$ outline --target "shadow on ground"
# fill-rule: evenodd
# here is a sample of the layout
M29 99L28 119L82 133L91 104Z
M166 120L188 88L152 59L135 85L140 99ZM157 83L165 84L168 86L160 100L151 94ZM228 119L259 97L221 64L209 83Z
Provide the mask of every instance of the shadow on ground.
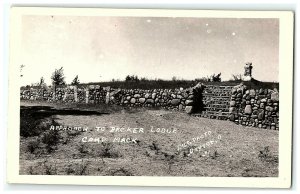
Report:
M55 115L78 115L82 116L87 115L97 115L110 114L108 113L103 113L96 111L83 110L73 109L65 109L67 108L61 109L57 109L53 107L49 106L21 106L21 118L25 116L30 116L36 119L41 119Z

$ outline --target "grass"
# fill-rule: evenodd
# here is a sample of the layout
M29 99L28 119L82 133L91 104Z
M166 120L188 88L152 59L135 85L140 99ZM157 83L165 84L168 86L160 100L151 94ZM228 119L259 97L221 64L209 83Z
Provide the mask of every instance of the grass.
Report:
M192 80L177 80L173 81L169 80L144 80L146 81L132 82L119 81L109 82L94 82L86 84L81 84L81 86L88 85L99 85L103 87L105 87L109 86L112 88L133 89L173 89L182 87L183 88L187 88L195 86L199 81ZM249 89L259 89L261 88L266 89L270 89L279 88L279 83L273 82L261 82L257 80L253 79L254 80L250 81L243 82ZM241 81L229 80L231 81L215 82L200 81L202 83L205 85L219 85L224 86L222 85L231 86L235 86L241 83L242 81Z
M79 84L79 86L84 87L87 85L99 85L103 87L105 87L109 86L112 88L133 89L147 89L145 90L152 89L173 89L182 87L183 88L187 88L195 86L196 84L200 82L206 85L218 85L235 86L241 83L242 81L231 80L227 81L217 82L208 82L204 80L201 81L197 80L198 81L192 80L173 80L175 81L169 80L143 80L138 82L130 81L119 81L101 82L97 82L85 83ZM252 81L242 82L250 89L259 89L261 88L266 89L270 89L279 88L279 83L277 82L261 82L257 80L253 79ZM21 89L26 89L26 87L21 87ZM36 87L31 87L38 89L37 85Z
M213 120L190 116L184 113L153 109L126 109L110 107L105 105L94 106L84 105L77 106L70 104L64 105L44 102L40 103L20 102L23 107L40 106L38 107L49 106L56 109L70 108L91 111L105 112L109 114L81 115L56 114L40 119L47 120L53 120L60 125L89 127L88 131L69 135L64 131L59 131L59 137L70 138L67 142L60 138L51 152L47 152L44 144L41 140L38 145L30 142L41 138L43 133L48 130L49 126L40 127L41 134L31 136L21 136L20 143L20 174L42 174L75 175L116 176L198 176L221 177L278 177L278 131L240 126L229 121ZM112 133L107 130L103 132L96 131L96 126L109 128L111 126L144 128L145 133L136 133L120 132ZM105 137L110 141L105 143L81 143L82 137ZM111 142L115 137L138 138L138 143L129 143ZM155 128L176 128L178 133L159 133L150 131L151 127ZM197 141L193 142L194 138L199 137L207 131L211 131L210 135ZM184 149L178 150L178 146L188 141L193 143ZM191 148L199 147L203 147L192 154L189 154ZM210 140L215 142L209 144Z

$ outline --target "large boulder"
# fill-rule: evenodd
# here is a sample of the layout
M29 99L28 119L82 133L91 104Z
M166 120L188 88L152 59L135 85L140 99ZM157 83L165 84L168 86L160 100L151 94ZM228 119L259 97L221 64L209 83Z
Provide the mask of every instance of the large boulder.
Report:
M139 102L142 103L143 103L147 100L144 98L139 98Z
M146 93L145 96L146 99L150 97L152 95L150 93Z
M279 100L279 93L278 92L275 92L271 93L271 100L274 102L278 102Z
M133 104L136 103L136 99L135 98L131 98L130 102Z
M152 93L152 99L155 99L156 97L156 93Z
M192 112L193 106L187 106L186 105L185 110L187 114L191 114Z
M178 109L179 111L183 110L183 105L181 104L179 104Z
M246 105L244 112L246 114L251 114L252 113L252 109L251 105Z
M254 89L250 89L252 90L249 90L249 94L252 98L253 97L257 94L256 93Z
M230 107L234 107L236 103L235 101L230 101Z
M136 94L135 93L134 98L140 98L142 96L140 94Z
M189 106L193 104L193 100L187 100L184 102L186 103L184 104Z
M154 102L154 100L152 99L147 99L146 102L146 104L153 104Z
M171 102L172 105L176 106L180 104L180 99L173 99Z

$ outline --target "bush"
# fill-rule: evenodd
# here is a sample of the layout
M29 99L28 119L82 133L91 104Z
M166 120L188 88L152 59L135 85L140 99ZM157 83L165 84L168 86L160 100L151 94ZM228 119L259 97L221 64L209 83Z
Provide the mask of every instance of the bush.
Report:
M41 138L42 144L43 142L46 146L46 148L49 153L53 151L55 148L55 147L58 143L60 139L60 135L58 131L56 130L52 130L50 131L46 131L42 134Z
M30 140L27 145L27 151L31 153L32 155L34 153L37 148L39 148L39 145L40 143L38 139L33 139L35 140Z

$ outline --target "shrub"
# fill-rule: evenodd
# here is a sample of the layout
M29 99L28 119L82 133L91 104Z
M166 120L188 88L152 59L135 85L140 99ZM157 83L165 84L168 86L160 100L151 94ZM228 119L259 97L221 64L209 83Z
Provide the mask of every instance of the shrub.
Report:
M232 75L232 80L235 81L242 81L242 75L240 74L233 75L235 74Z
M42 144L43 142L46 146L46 148L49 153L53 151L55 148L55 147L58 143L60 139L60 135L58 131L56 130L48 130L50 131L46 131L42 134L41 138Z
M35 152L34 151L38 148L39 148L39 145L40 143L38 139L33 139L35 140L30 140L27 145L27 151L31 153L31 154Z
M57 170L56 163L54 163L54 165L49 163L46 159L43 164L45 174L48 175L57 175Z
M103 158L116 158L120 157L120 153L115 150L112 143L108 142L101 142L101 146L100 151L96 154L99 156Z

